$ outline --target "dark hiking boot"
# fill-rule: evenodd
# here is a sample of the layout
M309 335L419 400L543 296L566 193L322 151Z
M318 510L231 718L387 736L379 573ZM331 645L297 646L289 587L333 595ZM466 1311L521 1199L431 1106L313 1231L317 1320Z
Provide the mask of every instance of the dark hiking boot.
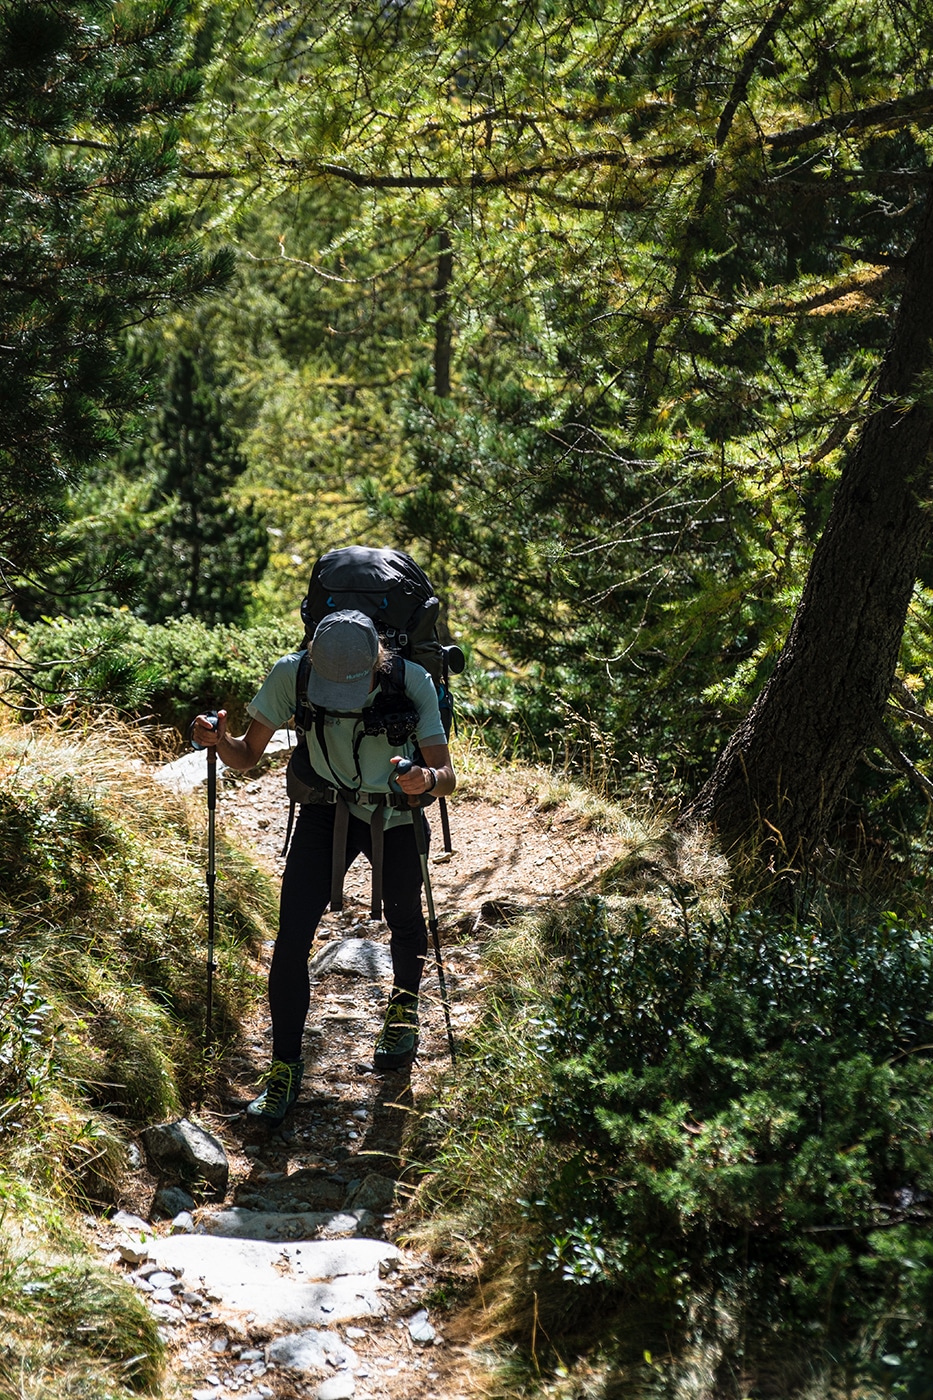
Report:
M391 1001L387 1009L383 1026L376 1043L373 1064L374 1071L387 1072L403 1069L411 1064L417 1051L419 1036L418 1003L415 997L412 1002Z
M288 1110L298 1098L304 1067L302 1060L291 1062L274 1060L264 1075L265 1088L246 1108L247 1115L256 1121L275 1126L282 1122Z

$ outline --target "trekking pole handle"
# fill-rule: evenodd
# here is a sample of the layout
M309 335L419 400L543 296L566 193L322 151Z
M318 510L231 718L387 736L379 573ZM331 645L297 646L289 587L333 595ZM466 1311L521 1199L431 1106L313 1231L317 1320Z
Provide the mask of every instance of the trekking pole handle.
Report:
M398 776L403 776L410 772L416 766L413 760L403 756L394 766L394 770L390 781L394 783L398 787L397 781ZM409 794L409 799L411 802L411 797ZM418 800L420 806L420 799L415 799Z
M217 762L217 756L216 745L205 746L207 765L207 789L208 807L212 812L216 804ZM216 732L219 721L217 714L212 712L204 716L212 730ZM196 744L192 736L192 746L196 748L203 747Z

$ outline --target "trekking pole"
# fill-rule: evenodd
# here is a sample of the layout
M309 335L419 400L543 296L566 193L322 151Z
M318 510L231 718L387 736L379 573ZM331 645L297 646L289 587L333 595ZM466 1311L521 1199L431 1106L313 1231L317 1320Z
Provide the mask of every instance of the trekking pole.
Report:
M420 860L428 914L428 923L432 936L441 997L445 1020L451 1063L455 1063L456 1057L449 1002L439 937L438 924L434 904L428 864L428 852L422 807L420 801L412 813L416 845ZM396 775L403 775L415 767L412 760L403 757L396 765Z
M211 1049L213 1037L212 1017L214 958L215 894L215 827L217 764L216 746L212 745L207 750L208 843L207 887L208 891L208 932L205 1041L206 1049Z

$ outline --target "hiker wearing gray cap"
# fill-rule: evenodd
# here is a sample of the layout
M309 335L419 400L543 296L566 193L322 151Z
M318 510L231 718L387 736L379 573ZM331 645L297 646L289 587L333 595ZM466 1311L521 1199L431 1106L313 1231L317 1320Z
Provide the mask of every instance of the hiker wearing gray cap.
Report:
M275 731L295 715L299 742L290 764L289 792L298 794L299 814L289 848L282 882L279 929L268 983L273 1027L272 1062L263 1091L247 1108L254 1119L277 1125L297 1097L302 1075L301 1042L310 1002L308 958L318 922L328 905L340 908L343 874L360 852L381 868L380 889L373 896L389 927L394 983L374 1056L374 1068L382 1072L408 1067L415 1055L418 1038L418 994L428 943L422 900L422 869L412 820L426 823L420 804L426 794L450 795L456 784L433 681L422 667L409 660L402 665L383 647L374 623L361 611L336 611L318 624L307 648L311 666L299 651L278 660L248 708L250 723L242 737L227 734L225 711L218 712L215 729L206 715L194 722L194 739L203 746L214 744L223 763L240 771L254 767ZM400 759L414 759L411 769L396 776L395 769ZM296 695L296 685L307 671L306 695ZM299 716L312 716L305 727Z

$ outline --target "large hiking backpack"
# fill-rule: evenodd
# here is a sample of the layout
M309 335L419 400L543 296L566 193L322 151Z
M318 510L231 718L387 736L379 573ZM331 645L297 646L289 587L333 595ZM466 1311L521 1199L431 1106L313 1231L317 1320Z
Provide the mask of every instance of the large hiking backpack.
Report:
M436 634L440 603L426 575L410 556L399 550L350 546L324 554L314 566L301 611L307 638L329 612L352 609L360 611L373 620L383 641L392 650L424 667L439 688L445 682L444 651Z
M465 659L459 647L441 645L436 631L440 604L426 575L410 556L399 550L350 546L324 554L314 565L301 613L307 643L319 623L332 612L356 609L372 619L384 644L399 657L410 659L430 673L437 689L441 717L446 736L450 737L453 715L448 679L464 669ZM329 792L319 798L311 795L316 782L301 741L289 763L289 792L292 802L283 856L288 849L296 800L333 800ZM380 677L382 709L387 720L410 704L404 692L404 660L397 660L390 672ZM311 721L305 698L309 662L303 657L296 684L296 730L300 737ZM381 837L374 844L372 917L381 917ZM335 828L335 854L331 909L342 908L342 871ZM447 802L442 796L439 801L445 852L452 852Z

